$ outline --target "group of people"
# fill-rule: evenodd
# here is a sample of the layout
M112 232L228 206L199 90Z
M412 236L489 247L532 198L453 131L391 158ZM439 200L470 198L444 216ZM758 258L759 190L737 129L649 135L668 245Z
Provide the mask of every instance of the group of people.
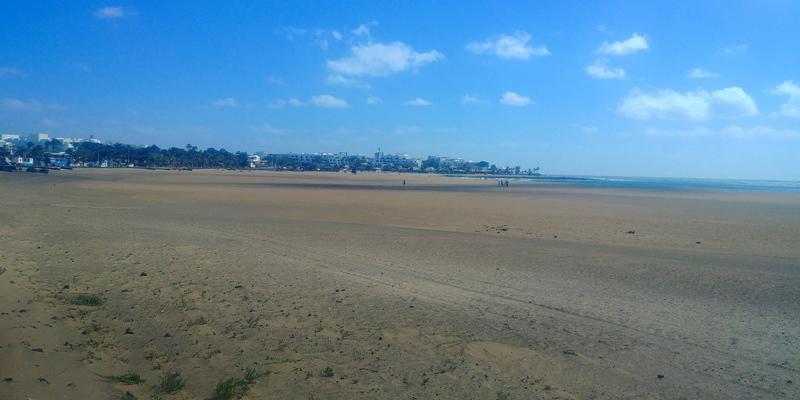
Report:
M506 181L498 180L498 186L503 187L503 186L507 187L509 186L509 182L507 179Z

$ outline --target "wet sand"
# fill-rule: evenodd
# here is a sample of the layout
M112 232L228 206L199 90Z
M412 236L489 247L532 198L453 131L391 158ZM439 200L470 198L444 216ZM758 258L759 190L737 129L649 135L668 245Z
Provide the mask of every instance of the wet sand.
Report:
M94 170L55 171L49 174L0 173L0 269L0 398L118 398L126 392L149 399L163 374L179 370L186 387L162 398L210 398L219 380L242 377L247 367L272 373L253 381L245 398L345 399L350 398L575 398L799 398L800 389L800 194L610 188L519 182L500 188L494 180L465 180L423 175L210 171ZM143 385L121 385L100 377L131 371L148 380ZM98 306L69 304L79 294L98 294L105 302Z

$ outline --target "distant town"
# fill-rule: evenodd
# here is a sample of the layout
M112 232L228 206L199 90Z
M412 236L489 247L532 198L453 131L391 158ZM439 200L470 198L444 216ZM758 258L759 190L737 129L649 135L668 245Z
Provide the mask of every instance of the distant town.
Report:
M241 151L231 152L224 149L209 148L203 151L188 143L185 148L160 148L155 145L139 145L116 143L103 143L95 138L50 138L48 134L39 133L25 136L6 134L0 135L0 162L6 170L17 168L37 169L41 172L54 168L93 167L107 168L111 167L185 169L203 168L230 169L254 169L288 171L321 171L348 172L371 171L419 173L507 175L539 175L539 167L524 170L520 167L498 166L486 161L474 161L435 155L420 158L401 153L390 154L379 151L371 157L364 154L349 154L345 152L329 153L274 153L260 151L250 154Z

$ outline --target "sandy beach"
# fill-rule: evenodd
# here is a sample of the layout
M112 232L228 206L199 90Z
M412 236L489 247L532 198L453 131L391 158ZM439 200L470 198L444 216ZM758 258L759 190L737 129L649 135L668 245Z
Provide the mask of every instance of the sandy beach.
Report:
M406 174L295 173L201 170L78 169L47 174L0 173L0 399L118 399L127 393L141 399L208 399L222 380L242 378L248 368L265 374L249 384L244 398L343 399L358 398L559 399L800 398L800 198L799 194L601 187L525 182L499 188L495 181ZM174 393L157 393L161 377L178 371L185 386ZM137 372L147 382L127 386L101 376ZM75 302L83 294L102 300L97 306Z

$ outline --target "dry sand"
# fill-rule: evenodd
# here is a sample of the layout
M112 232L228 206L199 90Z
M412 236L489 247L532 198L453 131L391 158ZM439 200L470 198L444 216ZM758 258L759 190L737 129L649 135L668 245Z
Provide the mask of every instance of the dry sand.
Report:
M361 398L587 399L592 398L800 398L800 195L717 191L605 188L516 182L500 189L493 180L463 180L424 175L243 172L232 171L73 170L48 174L0 173L0 324L0 399L117 398L126 393L149 399L163 374L179 370L186 387L165 399L210 398L220 380L243 377L246 367L272 371L252 384L246 398L346 399ZM127 386L99 377L131 371L141 374L147 383ZM71 305L67 300L81 293L100 294L106 303L98 306ZM322 376L328 366L334 376Z

